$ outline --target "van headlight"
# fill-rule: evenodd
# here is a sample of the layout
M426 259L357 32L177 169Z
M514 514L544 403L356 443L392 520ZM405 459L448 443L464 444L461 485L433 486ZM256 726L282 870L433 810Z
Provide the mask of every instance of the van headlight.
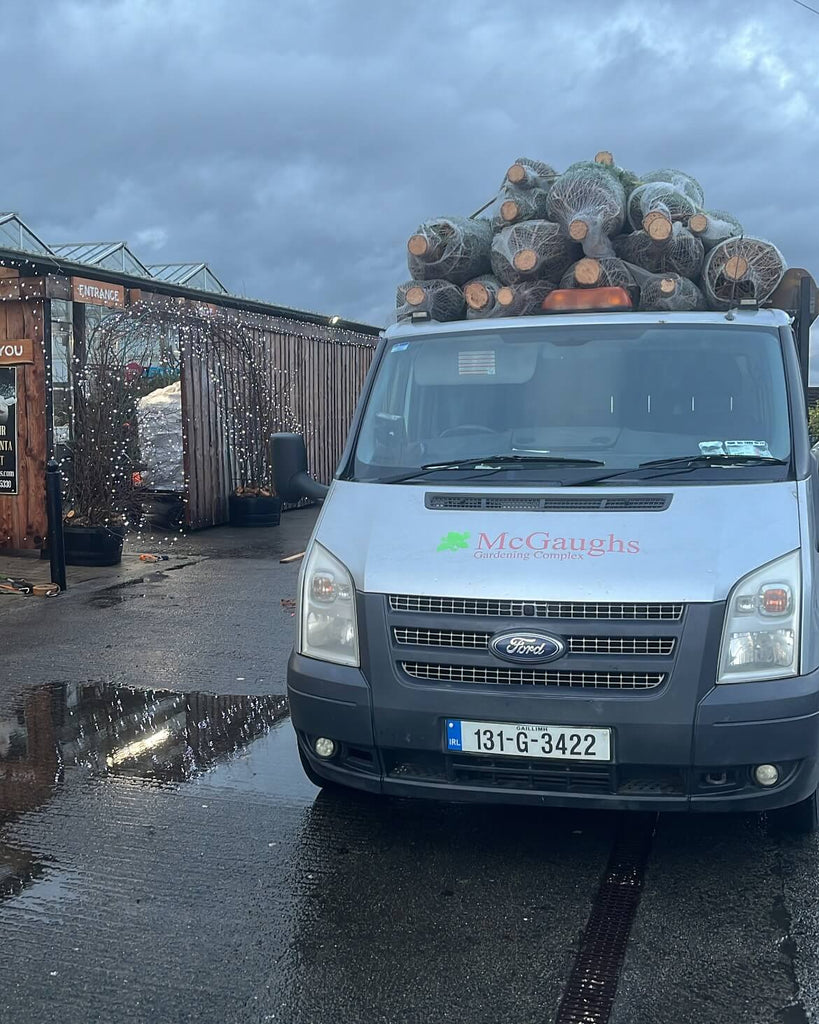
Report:
M313 543L303 570L300 595L298 649L300 654L323 661L358 667L359 657L355 591L350 573L333 555L318 543Z
M799 553L795 551L751 573L738 582L729 595L720 653L718 683L766 680L796 675L799 671L801 588Z

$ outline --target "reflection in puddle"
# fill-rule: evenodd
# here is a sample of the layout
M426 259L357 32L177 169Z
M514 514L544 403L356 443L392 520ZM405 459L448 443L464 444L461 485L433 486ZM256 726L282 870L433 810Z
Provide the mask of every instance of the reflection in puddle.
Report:
M180 693L164 690L140 690L99 683L43 686L23 694L16 709L0 718L0 828L21 813L40 808L52 798L67 766L82 767L107 776L127 776L161 784L187 782L237 754L288 716L288 705L284 696L219 696L198 692ZM0 898L18 893L43 873L43 857L3 842L0 835Z

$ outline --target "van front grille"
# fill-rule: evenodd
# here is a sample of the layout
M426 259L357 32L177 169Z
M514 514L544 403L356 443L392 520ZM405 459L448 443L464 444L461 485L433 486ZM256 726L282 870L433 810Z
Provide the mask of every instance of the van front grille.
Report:
M673 495L665 494L577 495L495 494L454 493L428 492L425 497L425 505L429 510L486 511L566 512L661 512L668 509Z
M564 636L568 653L575 654L641 656L666 657L673 653L675 642L674 637L616 637ZM447 649L476 650L487 650L492 633L412 628L395 628L393 632L396 643L403 646L420 646Z
M550 601L536 601L435 597L408 595L391 595L389 599L391 611L396 612L525 618L652 621L679 621L683 616L684 604L656 603L568 602Z
M412 678L433 682L449 682L488 685L506 685L549 686L579 688L597 688L627 690L645 690L660 686L665 680L665 673L562 671L539 669L504 668L474 666L430 664L406 662L401 664L405 673Z

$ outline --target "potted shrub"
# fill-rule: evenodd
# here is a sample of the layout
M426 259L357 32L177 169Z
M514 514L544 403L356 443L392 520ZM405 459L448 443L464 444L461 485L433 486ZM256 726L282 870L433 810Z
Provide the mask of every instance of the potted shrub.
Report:
M104 566L117 564L121 559L131 493L131 472L138 459L135 424L135 403L138 396L137 376L123 354L122 347L113 331L106 331L104 321L89 340L87 350L74 360L74 437L67 445L63 466L66 477L64 536L67 564Z

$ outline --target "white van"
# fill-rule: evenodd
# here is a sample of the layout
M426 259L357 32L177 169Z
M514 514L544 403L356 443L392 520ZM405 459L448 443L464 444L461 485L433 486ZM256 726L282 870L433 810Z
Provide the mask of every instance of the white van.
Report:
M297 639L287 675L291 712L304 768L316 785L340 784L382 794L579 807L708 811L769 810L781 826L803 831L816 828L819 773L819 636L814 581L817 570L817 462L811 452L806 417L807 346L813 283L801 287L801 318L780 309L739 308L725 312L685 313L586 312L448 323L412 322L392 326L384 335L330 491L308 478L302 437L278 434L273 442L279 492L285 500L324 499L301 573Z

